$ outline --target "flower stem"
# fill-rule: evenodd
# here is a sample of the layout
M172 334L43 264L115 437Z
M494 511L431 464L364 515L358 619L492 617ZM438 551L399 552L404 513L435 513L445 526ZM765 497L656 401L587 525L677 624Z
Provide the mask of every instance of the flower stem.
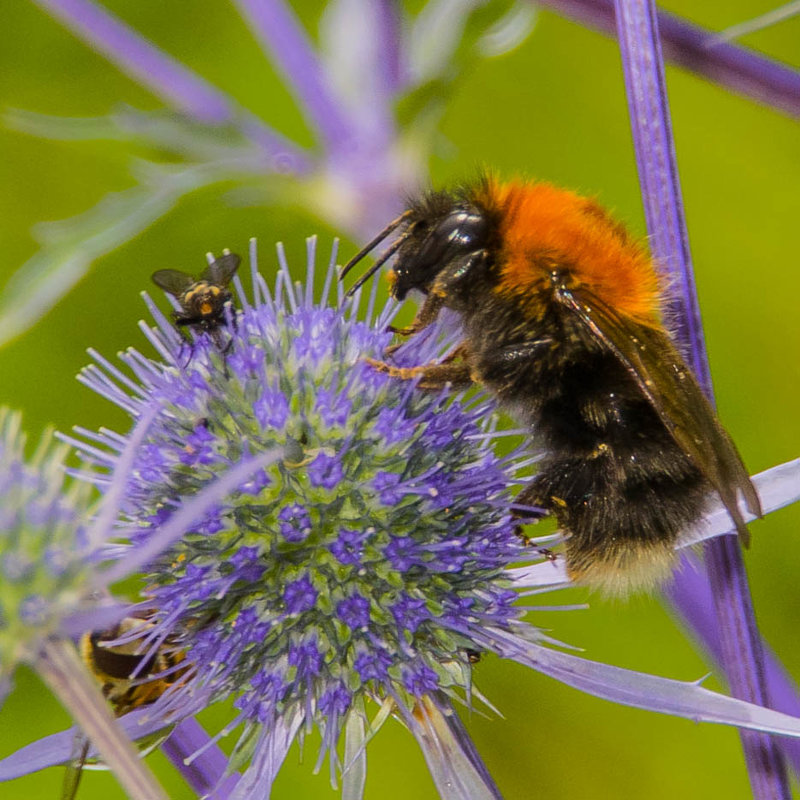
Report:
M242 108L223 92L163 51L93 0L34 0L34 2L63 24L95 51L100 53L127 75L167 102L170 106L202 123L211 125L238 124L245 135L262 147L276 165L282 165L282 170L302 172L308 168L308 160L301 148L284 137L261 120Z
M800 74L786 65L741 46L720 41L719 35L662 10L658 10L657 16L665 58L728 89L793 117L800 117ZM612 35L615 28L614 0L536 0L537 5L542 5L580 23Z
M652 0L615 0L617 23L638 167L648 228L656 261L669 276L679 278L669 309L679 325L678 340L688 347L689 361L709 398L713 395L693 275L669 115L655 6ZM715 604L719 629L721 662L734 696L765 706L769 704L764 671L763 649L757 628L738 538L726 536L717 538L705 545L706 564ZM754 798L790 798L784 759L776 742L770 736L742 731L741 735Z
M114 773L130 798L134 800L167 800L167 796L150 771L141 760L135 746L123 733L94 680L89 674L70 640L51 638L44 641L35 664L38 673L64 705L97 749L102 759Z
M335 149L352 138L349 122L328 82L324 67L319 61L308 37L299 22L291 6L283 0L236 0L236 4L249 23L264 51L282 72L288 84L292 89L307 117L316 128L327 147Z

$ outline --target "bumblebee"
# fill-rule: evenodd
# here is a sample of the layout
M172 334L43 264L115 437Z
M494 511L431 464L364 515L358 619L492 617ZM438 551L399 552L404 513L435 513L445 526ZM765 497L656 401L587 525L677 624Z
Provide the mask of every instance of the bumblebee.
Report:
M139 707L152 704L185 673L185 669L175 669L183 660L183 652L166 643L152 653L139 651L148 650L142 639L154 625L144 617L126 617L108 630L87 632L80 638L79 652L86 666L101 686L102 693L112 706L115 716L120 717ZM85 736L79 735L76 739L76 757L68 766L62 789L62 800L72 800L76 795L83 769L87 764L90 742ZM141 751L148 752L161 743L169 732L169 728L144 739L138 743ZM133 635L130 641L113 645L108 643Z
M660 313L662 290L649 252L595 201L544 182L515 181L503 183L486 177L452 192L431 192L411 201L406 211L376 236L342 269L342 277L392 233L398 236L348 292L352 294L392 256L396 256L389 277L393 296L401 301L414 289L426 297L410 326L394 332L410 337L433 323L444 307L460 314L464 339L442 362L402 368L381 360L374 367L402 379L417 379L423 389L482 384L530 430L543 454L539 470L514 503L536 514L553 514L565 536L565 557L569 576L615 595L654 587L667 577L675 561L674 547L681 531L701 517L713 492L719 495L745 544L749 535L737 501L740 492L753 515L761 516L759 499L735 446L667 332Z
M238 268L241 260L239 256L225 250L222 256L214 260L198 278L177 270L167 269L155 271L150 278L160 288L176 298L180 306L180 311L173 312L174 323L179 327L192 327L215 336L217 329L225 322L225 304L232 300L232 295L227 288Z

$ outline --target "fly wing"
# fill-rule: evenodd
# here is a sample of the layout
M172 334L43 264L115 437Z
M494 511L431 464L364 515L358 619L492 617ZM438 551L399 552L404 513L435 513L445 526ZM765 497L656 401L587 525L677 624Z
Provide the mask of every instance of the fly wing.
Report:
M718 493L729 513L745 545L749 544L749 533L737 503L737 493L741 491L750 512L761 517L760 501L734 443L719 422L712 407L689 368L663 330L624 318L588 291L560 289L558 300L578 318L595 339L603 343L627 369L678 445L692 460Z
M239 256L233 253L227 252L213 261L206 269L200 278L218 286L225 287L230 283L240 264L241 260Z
M196 282L192 276L186 273L177 270L167 269L155 271L151 277L152 281L160 288L178 298L182 293Z

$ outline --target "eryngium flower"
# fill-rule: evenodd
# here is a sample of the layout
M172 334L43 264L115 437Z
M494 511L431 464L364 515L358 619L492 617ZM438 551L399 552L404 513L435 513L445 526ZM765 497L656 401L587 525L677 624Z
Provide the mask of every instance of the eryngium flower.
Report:
M89 486L76 482L66 487L63 461L67 448L63 446L53 447L49 433L44 436L34 456L27 462L24 457L25 438L21 431L19 414L0 407L0 586L0 688L5 684L16 663L35 661L41 641L49 636L60 632L65 617L77 609L87 591L88 551L86 524Z
M266 759L277 728L302 733L316 724L336 766L336 742L353 715L363 718L369 699L390 707L413 727L420 698L431 695L469 700L471 661L482 648L472 631L489 626L511 631L521 617L505 568L525 552L509 512L509 491L519 459L497 457L492 447L492 418L485 399L468 406L444 393L426 393L374 370L364 358L379 358L390 341L385 318L377 326L312 298L313 276L302 294L283 270L274 298L258 275L255 279L256 304L245 304L229 331L184 343L166 321L149 337L171 363L167 367L130 350L124 358L141 382L131 398L90 367L82 379L137 416L158 407L132 468L123 504L133 554L148 546L177 508L243 459L264 452L281 452L281 457L217 499L199 523L147 567L146 596L159 622L150 640L184 643L193 672L163 699L164 711L189 713L232 694L243 726L238 758ZM430 337L417 343L413 358L436 356L441 343ZM325 295L335 273L328 271Z
M323 737L318 767L329 753L332 783L341 772L344 797L363 795L366 743L390 713L400 718L417 738L443 798L488 798L500 795L453 709L453 703L473 704L472 663L481 652L495 652L610 700L685 716L798 736L800 721L683 683L598 664L551 648L552 640L523 619L516 592L565 583L564 573L515 535L509 494L518 470L531 460L520 451L501 459L494 452L494 420L490 401L446 393L429 393L373 369L366 360L384 355L391 308L372 322L357 319L356 308L326 303L334 277L334 253L319 304L313 301L313 240L306 286L294 285L284 259L272 294L253 265L253 302L248 302L237 279L241 310L230 310L225 327L186 342L151 303L159 328L143 330L165 361L154 361L131 349L123 357L136 382L94 353L101 367L86 368L81 379L129 412L137 422L137 447L109 431L90 435L106 452L85 444L85 454L113 469L119 452L134 455L121 505L128 542L117 554L120 575L145 565L145 600L153 615L144 646L184 648L183 672L147 712L174 723L221 699L234 698L235 716L222 733L242 727L231 768L247 768L234 796L266 798L291 743L316 727ZM456 343L433 327L414 338L393 357L417 364L437 357ZM510 568L510 563L533 560L539 564ZM335 747L344 733L344 760Z

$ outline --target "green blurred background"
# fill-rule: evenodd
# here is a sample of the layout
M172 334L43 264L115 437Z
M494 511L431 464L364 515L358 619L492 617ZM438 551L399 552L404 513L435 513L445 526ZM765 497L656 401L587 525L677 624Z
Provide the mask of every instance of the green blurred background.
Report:
M800 129L798 123L671 67L667 78L689 227L720 414L753 472L800 455L799 375ZM441 128L444 135L431 164L434 184L448 183L487 163L504 176L521 171L593 194L641 234L645 234L619 61L613 41L542 10L533 34L520 48L500 58L478 62L452 86ZM506 798L747 798L749 787L736 731L615 706L490 656L477 666L477 683L505 715L505 720L473 714L466 724ZM236 208L225 201L227 186L196 193L139 237L102 260L85 280L29 332L0 351L0 402L23 409L25 426L34 438L48 423L66 431L74 424L128 430L123 413L74 382L90 345L109 356L131 344L148 351L135 322L146 314L138 295L158 267L198 270L204 251L245 250L248 238L257 235L272 270L271 243L281 239L295 265L304 261L304 237L317 232L324 253L335 231L295 206ZM36 250L32 225L77 214L107 194L132 186L127 147L115 142L48 142L0 127L0 284ZM2 5L3 46L0 50L0 106L77 116L103 115L122 102L141 108L160 108L159 101L97 56L36 6L20 0ZM291 99L232 6L222 0L114 1L105 5L288 135L309 146L313 141ZM560 639L583 648L588 658L692 681L711 669L656 597L613 603L574 589L549 602L591 602L590 610L540 614L533 619ZM789 509L753 526L753 546L746 555L761 629L791 673L800 678L799 509ZM435 798L424 762L408 732L390 722L370 747L367 798ZM34 676L22 669L0 716L0 755L68 724L67 716ZM335 797L324 774L312 777L316 742L292 751L275 787L274 797ZM770 9L771 0L733 0L699 3L683 0L663 7L717 30ZM748 37L747 43L799 67L800 19ZM5 800L59 797L63 770L56 768L1 786ZM106 772L86 775L79 797L122 797L122 791ZM193 796L163 757L149 758L175 799ZM293 1L313 36L322 3ZM226 715L213 710L204 721L215 731ZM352 253L357 243L344 241L344 254ZM705 686L722 688L713 676Z

